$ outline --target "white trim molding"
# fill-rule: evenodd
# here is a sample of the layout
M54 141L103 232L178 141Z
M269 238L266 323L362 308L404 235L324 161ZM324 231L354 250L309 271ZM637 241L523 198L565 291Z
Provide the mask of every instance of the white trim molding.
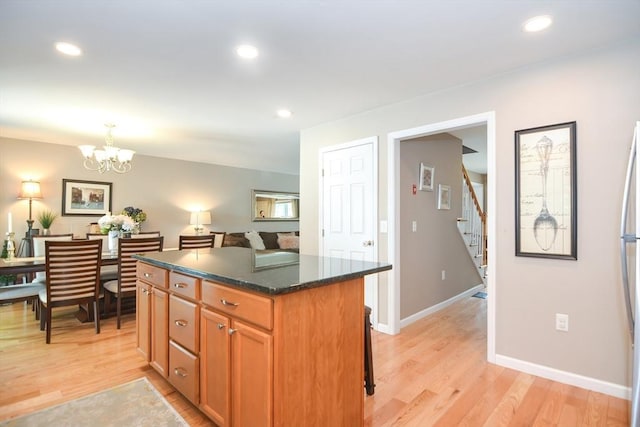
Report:
M619 398L629 400L631 396L631 389L628 387L569 372L563 371L542 365L540 365L503 355L496 355L496 364L501 366L562 383L605 394Z
M484 289L484 284L480 284L470 288L470 289L452 297L447 300L430 307L429 307L406 318L400 320L400 324L401 328L405 327L429 315L439 311L456 302L467 298Z

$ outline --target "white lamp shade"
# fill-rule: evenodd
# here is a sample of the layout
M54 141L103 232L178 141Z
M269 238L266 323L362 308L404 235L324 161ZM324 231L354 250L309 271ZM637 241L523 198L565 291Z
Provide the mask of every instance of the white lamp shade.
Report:
M210 211L195 211L197 212L192 212L190 218L190 225L197 225L195 226L203 225L207 225L211 224L211 215Z
M95 146L91 145L82 145L78 147L81 150L82 154L85 158L89 158L92 156L95 149Z
M120 149L117 154L118 160L123 163L126 162L130 162L132 159L135 152L135 151L130 150L126 149Z
M42 197L41 191L40 182L36 181L28 180L30 181L23 181L21 186L21 190L18 199L41 199Z

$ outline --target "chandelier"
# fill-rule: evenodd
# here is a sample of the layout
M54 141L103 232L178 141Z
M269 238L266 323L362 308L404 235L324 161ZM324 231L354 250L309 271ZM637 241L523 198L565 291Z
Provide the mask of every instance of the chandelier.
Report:
M111 133L115 125L113 124L105 124L107 131L105 139L106 145L104 145L102 150L96 150L94 145L81 145L79 147L84 157L84 168L91 170L96 170L100 173L111 171L118 173L125 173L130 171L132 167L131 162L135 151L125 149L121 149L113 145L113 137Z

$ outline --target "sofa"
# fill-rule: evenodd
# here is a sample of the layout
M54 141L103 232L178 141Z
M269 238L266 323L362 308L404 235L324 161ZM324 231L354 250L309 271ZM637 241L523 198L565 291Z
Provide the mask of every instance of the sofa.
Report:
M267 232L263 231L257 232L252 231L250 232L238 232L226 233L222 244L223 248L231 246L262 249L259 245L260 241L264 244L264 249L271 250L275 249L280 250L285 250L294 252L298 252L299 248L299 231L283 232ZM254 237L259 236L259 241ZM254 245L251 244L253 239Z

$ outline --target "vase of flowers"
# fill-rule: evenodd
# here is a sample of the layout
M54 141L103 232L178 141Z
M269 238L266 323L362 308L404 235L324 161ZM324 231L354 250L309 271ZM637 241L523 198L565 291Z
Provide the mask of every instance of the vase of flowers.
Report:
M134 221L136 225L131 231L134 235L135 234L139 233L142 224L147 218L147 214L141 209L130 206L124 208L121 214L130 217Z
M108 214L98 219L98 224L102 233L108 235L108 243L109 251L113 253L117 252L118 244L118 238L121 237L122 233L131 233L135 227L135 223L132 218L126 215L112 215Z

